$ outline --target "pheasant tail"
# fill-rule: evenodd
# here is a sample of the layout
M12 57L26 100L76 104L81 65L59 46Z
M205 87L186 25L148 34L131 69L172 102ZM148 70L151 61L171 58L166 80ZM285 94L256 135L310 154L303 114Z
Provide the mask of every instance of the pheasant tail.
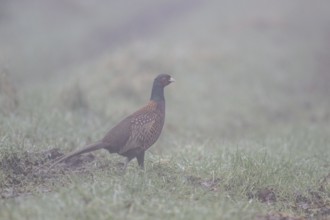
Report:
M78 155L101 149L106 147L106 144L100 141L93 144L88 145L82 149L81 149L61 158L53 163L49 168L50 169L52 168L59 163L60 163L68 159L77 155Z

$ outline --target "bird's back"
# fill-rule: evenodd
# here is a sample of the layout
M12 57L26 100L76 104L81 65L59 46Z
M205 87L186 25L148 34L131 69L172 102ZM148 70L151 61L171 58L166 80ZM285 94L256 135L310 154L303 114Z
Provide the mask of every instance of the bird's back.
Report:
M163 101L156 102L151 100L148 104L134 113L124 119L111 129L103 139L102 142L107 143L107 149L112 153L117 153L125 156L132 153L135 154L146 150L156 142L160 135L164 124L165 114L165 102Z

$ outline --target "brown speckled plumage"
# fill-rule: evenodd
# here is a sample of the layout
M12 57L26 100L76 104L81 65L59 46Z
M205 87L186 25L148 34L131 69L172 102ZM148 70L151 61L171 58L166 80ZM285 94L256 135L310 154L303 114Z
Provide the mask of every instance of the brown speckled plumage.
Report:
M155 78L152 89L150 100L147 105L125 118L110 130L103 139L82 149L72 153L60 159L50 166L51 167L74 156L100 149L105 149L112 153L117 153L127 158L124 167L125 170L128 162L134 158L137 158L138 163L143 169L144 165L144 157L145 151L149 148L156 142L160 135L164 124L165 114L165 110L164 87L175 80L169 75L165 74L161 74Z

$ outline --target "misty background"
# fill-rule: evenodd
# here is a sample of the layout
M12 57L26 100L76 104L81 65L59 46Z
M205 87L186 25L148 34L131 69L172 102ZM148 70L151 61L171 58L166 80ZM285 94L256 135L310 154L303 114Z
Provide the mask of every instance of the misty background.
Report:
M265 132L264 128L292 125L309 127L326 125L330 119L328 95L330 91L330 18L329 13L330 5L329 1L290 0L280 0L264 1L259 0L183 1L160 1L142 0L137 2L127 1L87 1L75 0L43 1L39 0L23 1L2 0L0 10L0 70L6 74L17 91L18 108L24 109L24 103L38 102L51 103L47 110L74 111L82 109L99 114L101 118L116 118L126 115L148 100L152 80L157 74L162 72L171 74L178 81L166 89L169 120L166 126L170 133L206 137L236 137L252 131ZM44 94L43 98L35 94Z

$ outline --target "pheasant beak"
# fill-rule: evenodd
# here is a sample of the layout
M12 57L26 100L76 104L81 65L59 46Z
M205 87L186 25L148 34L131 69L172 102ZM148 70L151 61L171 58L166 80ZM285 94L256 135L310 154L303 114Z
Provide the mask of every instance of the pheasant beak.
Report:
M169 80L170 83L175 82L175 79L171 77Z

